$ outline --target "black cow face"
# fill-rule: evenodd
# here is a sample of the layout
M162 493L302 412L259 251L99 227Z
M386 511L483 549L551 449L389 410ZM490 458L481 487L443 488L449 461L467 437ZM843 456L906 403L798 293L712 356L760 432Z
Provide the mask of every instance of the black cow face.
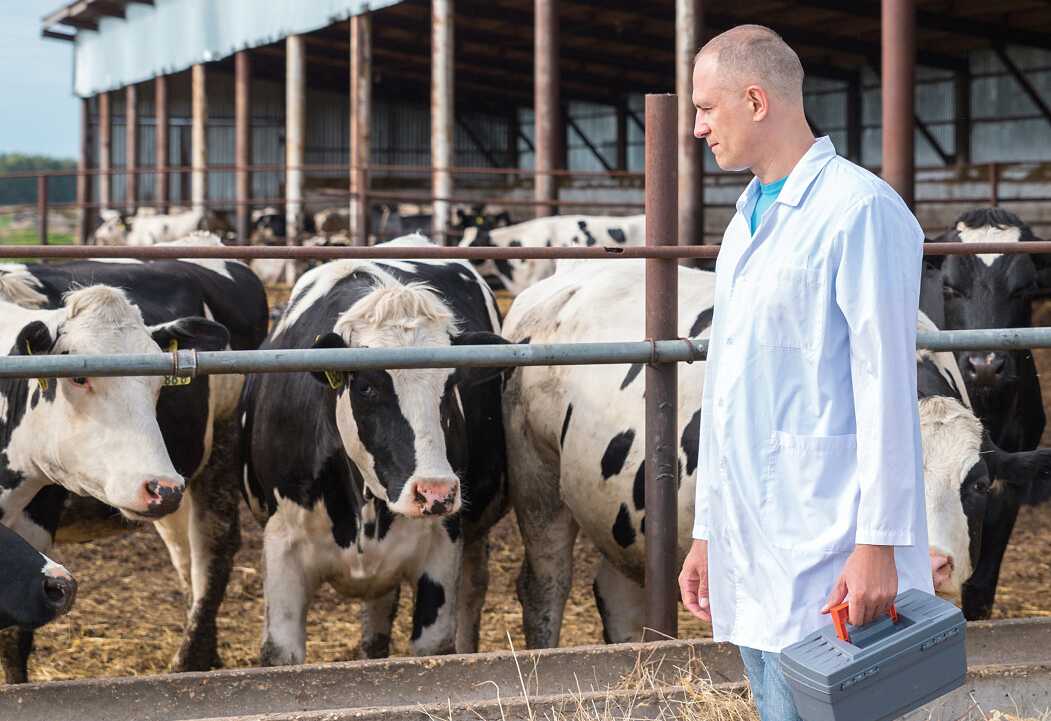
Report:
M70 609L76 596L77 584L67 570L36 551L32 546L13 531L0 524L0 621L0 629L15 625L27 629L37 628Z

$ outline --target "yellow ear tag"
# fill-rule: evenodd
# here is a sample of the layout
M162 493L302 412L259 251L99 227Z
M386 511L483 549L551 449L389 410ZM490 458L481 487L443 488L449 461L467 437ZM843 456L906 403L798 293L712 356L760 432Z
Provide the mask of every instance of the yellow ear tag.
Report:
M337 390L343 385L343 379L340 373L326 370L324 373L332 389ZM315 343L321 338L320 334L318 334L315 339Z
M47 391L49 384L47 379L43 378L37 378L38 385L41 391ZM29 340L26 341L27 351L27 355L33 355Z
M163 383L164 386L182 386L189 385L193 379L189 377L182 377L170 375L165 375ZM168 352L176 352L178 349L177 341L173 338L168 345Z

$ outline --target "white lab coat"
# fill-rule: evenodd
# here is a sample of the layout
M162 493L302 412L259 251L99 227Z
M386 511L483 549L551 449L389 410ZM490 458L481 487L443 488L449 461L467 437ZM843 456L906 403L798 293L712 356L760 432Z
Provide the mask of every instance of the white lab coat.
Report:
M933 593L925 519L921 445L916 387L915 344L923 233L906 205L884 181L838 156L830 140L821 137L794 168L774 205L765 214L753 237L748 221L759 193L757 178L748 186L725 233L717 263L715 304L702 404L694 537L709 541L709 589L715 639L775 652L832 622L819 613L855 544L894 545L900 592L913 586Z

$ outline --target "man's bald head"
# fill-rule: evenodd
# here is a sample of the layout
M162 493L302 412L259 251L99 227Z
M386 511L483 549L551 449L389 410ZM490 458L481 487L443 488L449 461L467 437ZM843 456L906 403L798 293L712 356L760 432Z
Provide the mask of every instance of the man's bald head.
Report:
M742 89L750 85L758 85L784 102L802 103L803 68L797 55L775 32L761 25L741 25L722 33L711 40L702 48L696 57L695 62L708 58L714 59L724 86L733 90Z

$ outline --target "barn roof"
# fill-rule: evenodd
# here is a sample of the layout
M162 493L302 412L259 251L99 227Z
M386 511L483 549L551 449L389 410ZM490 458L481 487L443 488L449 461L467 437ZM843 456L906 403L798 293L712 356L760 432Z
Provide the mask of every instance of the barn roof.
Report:
M346 74L331 71L348 66L347 17L364 11L372 12L374 73L387 90L427 94L430 80L430 0L321 0L291 4L280 0L79 0L43 19L44 35L76 38L76 92L84 96L187 68L196 62L220 60L243 48L263 48L261 69L265 74L270 56L273 74L280 74L281 39L291 33L307 33L309 76L314 84L346 88ZM611 103L628 92L674 92L675 0L558 0L560 23L560 69L564 97ZM705 26L709 36L741 23L760 22L775 29L796 49L809 75L847 80L856 78L860 67L880 68L880 0L736 0L706 3ZM496 103L532 104L534 0L455 0L456 83L458 92L485 97ZM1051 48L1051 0L917 0L917 60L920 65L967 73L971 51L990 48L1001 51L1006 44Z

